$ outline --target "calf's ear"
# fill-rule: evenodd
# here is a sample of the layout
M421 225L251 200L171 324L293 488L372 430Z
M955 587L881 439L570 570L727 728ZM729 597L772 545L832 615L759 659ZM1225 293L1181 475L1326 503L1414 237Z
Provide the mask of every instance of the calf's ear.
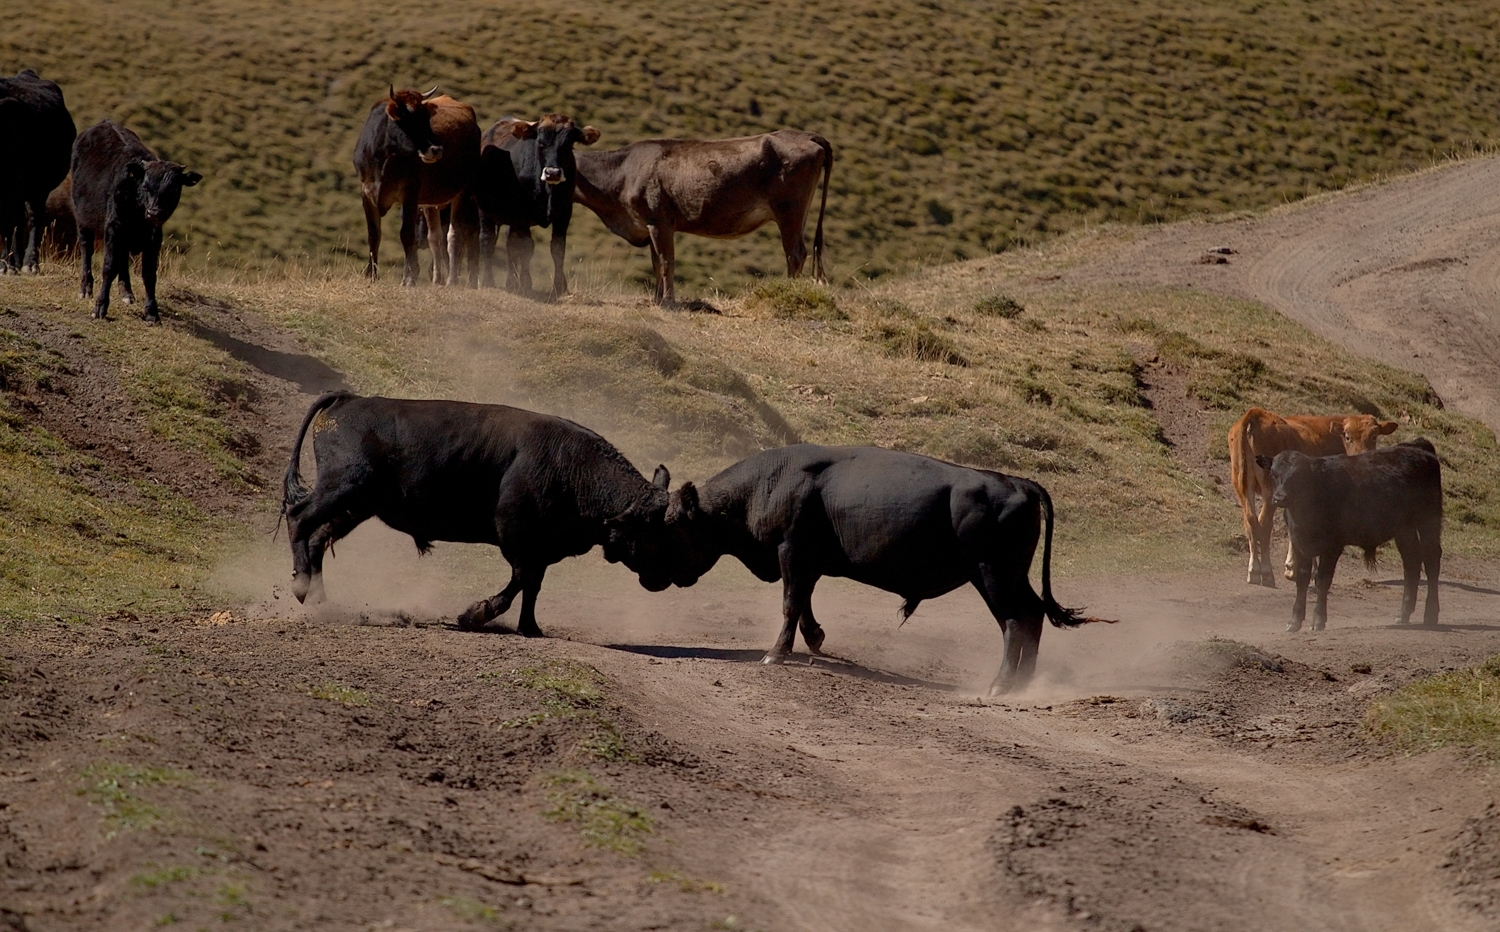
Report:
M186 171L181 174L182 185L186 187L194 186L200 182L203 178L202 174L195 171Z
M1262 468L1269 470L1272 466L1273 462L1273 458L1262 454L1256 456L1256 464Z
M599 139L601 134L599 130L592 126L585 126L582 130L582 143L586 145L591 145Z
M671 479L669 471L665 465L658 465L653 475L652 483L655 487L664 491L668 489Z
M1385 435L1391 434L1399 428L1399 423L1392 421L1380 422L1378 429L1378 434Z
M145 163L139 160L132 160L126 164L125 169L127 175L132 178L138 180L144 176L145 170Z
M536 135L536 127L537 123L520 120L516 120L511 123L510 130L511 134L516 138L521 139L534 138Z

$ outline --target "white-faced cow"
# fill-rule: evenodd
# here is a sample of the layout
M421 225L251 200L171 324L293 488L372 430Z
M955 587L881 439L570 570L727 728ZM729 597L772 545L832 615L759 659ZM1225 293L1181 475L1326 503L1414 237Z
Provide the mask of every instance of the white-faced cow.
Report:
M67 175L76 130L59 86L27 69L10 78L0 78L0 273L39 270L38 250L42 231L46 224L48 195Z
M1269 471L1273 505L1284 508L1294 553L1294 578L1297 590L1288 632L1299 631L1305 618L1308 585L1316 559L1317 573L1313 630L1323 630L1327 619L1327 596L1338 560L1346 546L1362 547L1367 568L1374 568L1376 547L1394 539L1403 563L1404 591L1397 624L1407 624L1415 609L1417 585L1424 566L1428 578L1423 624L1436 625L1439 611L1438 583L1441 566L1442 491L1440 462L1431 443L1422 437L1368 453L1312 457L1293 451L1255 458L1258 466Z
M497 122L483 134L481 164L475 186L476 197L481 213L480 248L485 286L494 286L491 266L495 235L499 226L508 226L506 288L524 294L532 293L531 260L534 249L531 226L552 227L550 249L554 272L552 297L566 295L568 288L564 265L567 234L571 220L577 172L573 148L576 144L591 145L599 138L599 131L591 126L577 127L569 116L553 113L533 122L508 117Z
M770 134L720 140L646 139L612 151L579 153L575 199L596 213L610 230L637 247L650 246L655 282L655 301L669 305L675 302L674 269L674 235L679 232L717 238L735 238L747 235L773 219L779 228L789 277L799 276L808 255L803 231L821 173L823 189L813 246L814 276L823 281L823 219L833 158L832 145L819 134L783 129Z
M442 242L443 227L437 212L456 203L469 192L479 160L480 133L473 108L448 96L435 96L437 87L424 95L411 90L392 90L389 96L372 106L356 145L353 161L360 178L369 247L366 277L377 278L382 219L394 204L402 205L400 236L405 258L402 285L415 285L418 275L416 236L418 213L426 208L427 228L433 258L432 283L457 284L461 256L473 253L472 230L456 225L449 232L447 244Z
M1285 417L1257 407L1248 410L1231 428L1228 434L1231 480L1241 508L1250 552L1247 583L1276 587L1269 556L1275 511L1271 499L1269 474L1257 466L1258 456L1274 457L1284 451L1295 450L1309 456L1345 454L1351 455L1376 449L1380 436L1394 432L1400 425L1391 421L1381 422L1371 415L1297 416ZM1293 555L1289 544L1285 565L1286 579L1293 576Z
M336 392L323 395L311 406L296 437L285 479L282 512L286 516L294 565L293 594L299 599L323 600L322 565L324 550L372 516L410 536L424 554L436 540L497 545L513 569L509 584L500 593L467 609L458 619L460 627L474 628L506 612L517 594L523 596L518 632L540 637L534 603L548 566L602 544L609 562L624 562L651 592L693 581L670 573L664 523L669 477L664 466L649 483L606 439L572 422L511 407L435 400L398 400ZM300 481L300 452L310 428L318 465L316 486L308 492Z
M81 295L85 300L94 294L92 256L97 238L102 234L103 253L102 277L94 303L94 318L107 318L112 281L119 280L127 302L134 300L129 277L130 256L141 255L140 275L146 291L144 318L152 324L160 321L155 289L164 225L177 208L183 188L196 185L203 176L175 162L158 158L132 131L105 118L79 135L73 148L71 201L81 256Z
M1070 627L1094 620L1057 604L1049 582L1054 508L1046 490L1033 481L960 466L914 454L869 447L830 447L802 444L760 452L732 466L697 487L686 482L673 494L667 520L673 538L675 576L697 579L725 553L738 557L760 580L784 582L784 625L765 662L780 662L790 654L799 627L810 650L819 652L825 634L812 615L811 596L822 576L846 577L903 596L902 621L922 602L969 583L979 591L1004 633L1004 662L990 689L992 695L1023 686L1034 672L1044 615L1055 625ZM1040 597L1027 579L1039 539L1044 539Z

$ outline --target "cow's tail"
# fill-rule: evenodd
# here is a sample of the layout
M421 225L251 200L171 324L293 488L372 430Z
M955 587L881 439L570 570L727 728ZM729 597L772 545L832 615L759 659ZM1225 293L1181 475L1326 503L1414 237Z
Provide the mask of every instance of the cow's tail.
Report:
M1231 480L1236 496L1248 515L1252 513L1254 504L1252 498L1255 485L1252 471L1255 467L1252 435L1252 422L1247 415L1234 425L1231 431L1228 445L1229 449Z
M1045 488L1038 484L1034 484L1039 493L1045 521L1044 534L1044 546L1042 570L1042 597L1045 614L1056 627L1074 627L1087 623L1115 623L1116 620L1085 616L1082 609L1071 609L1061 606L1054 598L1051 590L1050 571L1054 517L1053 504Z
M280 517L284 518L310 498L310 494L301 483L300 470L300 454L305 436L316 416L337 402L344 399L354 397L353 393L346 391L335 391L325 393L312 403L306 414L293 443L289 464L285 476Z
M1363 561L1366 569L1372 571L1377 568L1376 551L1376 547L1366 547L1363 553Z
M819 215L815 231L813 251L814 255L814 279L820 283L826 281L826 275L823 256L824 252L824 218L834 155L832 146L823 136L814 134L813 141L824 150L824 167Z

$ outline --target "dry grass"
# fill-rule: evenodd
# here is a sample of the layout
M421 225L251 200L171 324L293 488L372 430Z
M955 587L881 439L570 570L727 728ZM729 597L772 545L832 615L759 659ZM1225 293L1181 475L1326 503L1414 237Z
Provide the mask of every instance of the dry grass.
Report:
M508 113L570 112L603 130L602 148L653 136L732 136L790 126L821 131L837 148L828 224L829 257L841 275L880 278L923 260L971 258L1099 220L1148 221L1276 204L1496 142L1500 8L1488 0L1292 0L1277 2L1066 0L1032 3L832 0L789 16L785 7L732 0L633 0L485 5L446 0L377 11L349 0L297 5L258 0L128 0L114 4L53 0L12 19L0 43L7 72L30 65L61 82L80 127L107 115L129 122L164 153L206 173L205 183L187 193L171 236L196 262L235 265L292 257L357 264L364 236L350 154L366 110L391 84L442 88L474 103L486 122ZM682 237L678 275L689 291L734 290L784 267L775 232L729 243ZM574 251L644 283L650 266L585 212L575 226Z

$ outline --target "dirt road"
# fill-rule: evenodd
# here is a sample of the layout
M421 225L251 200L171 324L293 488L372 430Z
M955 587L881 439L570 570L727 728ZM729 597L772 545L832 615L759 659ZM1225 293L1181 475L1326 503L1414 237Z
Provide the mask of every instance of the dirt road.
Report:
M1173 224L1154 228L1120 250L1064 275L1064 282L1108 282L1185 287L1261 301L1352 352L1424 374L1446 404L1500 431L1500 157L1486 157L1457 162L1385 184L1313 199L1248 221ZM1222 264L1198 261L1220 247L1233 250Z

